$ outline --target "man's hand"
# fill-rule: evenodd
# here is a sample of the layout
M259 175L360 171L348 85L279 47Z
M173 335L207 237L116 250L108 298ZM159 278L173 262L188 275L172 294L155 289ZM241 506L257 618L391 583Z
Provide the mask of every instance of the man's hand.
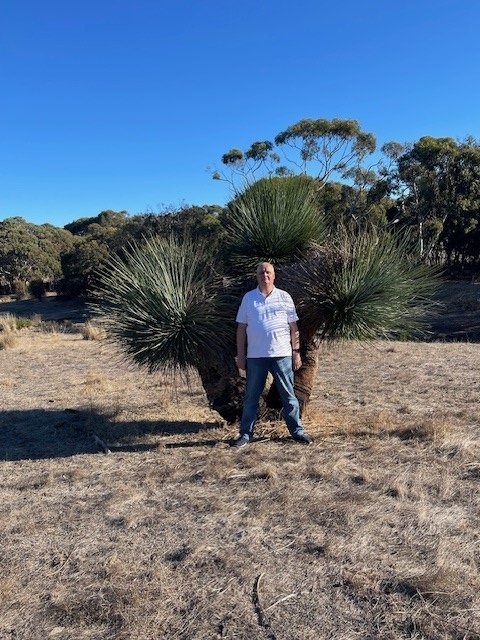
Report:
M293 370L296 371L301 368L302 364L300 353L294 351L293 356L292 364L293 366Z
M289 322L290 331L290 335L292 348L292 366L294 371L298 370L302 366L302 362L301 357L299 351L300 340L298 327L296 322Z
M244 371L246 370L246 360L245 356L237 356L236 359L237 366L239 370Z

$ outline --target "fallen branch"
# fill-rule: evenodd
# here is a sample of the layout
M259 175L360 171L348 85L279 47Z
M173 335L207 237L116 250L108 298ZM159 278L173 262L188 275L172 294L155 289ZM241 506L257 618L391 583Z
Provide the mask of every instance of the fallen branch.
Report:
M260 583L262 579L264 574L261 573L254 582L252 597L259 624L262 627L268 632L267 640L276 640L276 637L271 626L266 617L260 598Z

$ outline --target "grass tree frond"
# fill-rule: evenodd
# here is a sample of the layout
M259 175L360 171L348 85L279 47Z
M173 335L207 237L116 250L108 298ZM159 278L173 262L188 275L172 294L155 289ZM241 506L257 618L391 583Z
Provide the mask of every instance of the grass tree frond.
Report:
M302 340L309 342L324 326L327 320L327 311L325 304L327 297L327 288L338 266L339 257L338 250L315 243L299 260L278 270L276 281L279 287L286 289L293 297L300 320Z
M380 337L407 336L412 335L421 328L422 317L432 304L431 300L438 282L434 269L418 262L413 257L410 239L404 235L378 234L373 231L355 235L345 234L331 252L318 247L283 276L292 282L291 290L297 305L301 322L305 332L311 336L316 331L322 332L323 337L334 339L371 339Z
M231 264L239 272L252 272L256 264L262 261L272 262L278 267L289 262L306 250L312 242L319 241L324 237L325 226L315 201L315 192L312 180L304 176L292 176L284 178L265 178L249 186L230 203L226 221L228 232L228 245L227 250Z
M137 363L146 366L151 371L161 371L168 374L185 372L214 357L223 358L231 349L230 343L234 334L233 312L228 303L222 295L221 284L203 259L201 249L188 241L181 243L173 239L153 238L141 245L131 245L127 251L125 261L113 256L100 276L100 283L94 293L96 301L92 306L94 311L101 316L109 337L120 343L127 355Z
M368 339L377 337L404 336L412 335L421 328L421 321L425 313L432 305L432 297L437 285L436 270L419 262L414 256L411 240L408 234L393 235L385 233L379 235L372 231L354 236L345 236L339 251L342 257L340 266L331 281L327 299L328 317L326 332L328 336L361 339Z

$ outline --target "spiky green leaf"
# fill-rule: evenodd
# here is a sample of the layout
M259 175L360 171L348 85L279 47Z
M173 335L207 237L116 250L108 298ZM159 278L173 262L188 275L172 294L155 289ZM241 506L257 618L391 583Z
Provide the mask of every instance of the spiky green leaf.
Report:
M315 189L319 187L312 179L302 176L280 177L263 179L248 187L231 202L226 216L227 238L227 252L233 270L244 273L253 272L257 263L264 261L273 262L277 267L290 262L297 256L308 248L312 242L320 242L325 237L325 225L315 201Z
M335 339L369 339L402 335L411 335L420 329L422 317L432 304L432 296L437 285L436 270L415 260L410 239L404 235L378 234L374 231L344 235L331 252L318 248L284 273L283 278L290 281L290 288L296 300L304 332L310 335L320 331L324 337Z
M188 241L181 243L173 239L153 238L142 245L131 245L126 253L127 257L125 261L113 256L101 275L101 281L95 292L94 310L103 318L107 331L111 338L120 343L126 353L138 364L147 366L150 371L160 370L170 375L197 367L200 362L207 362L212 355L221 358L231 351L231 344L234 333L232 310L222 295L221 283L203 259L201 250Z

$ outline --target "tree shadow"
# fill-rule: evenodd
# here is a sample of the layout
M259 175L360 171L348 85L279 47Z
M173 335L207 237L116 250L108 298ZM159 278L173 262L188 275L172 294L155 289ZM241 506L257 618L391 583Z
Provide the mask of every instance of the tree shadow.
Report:
M111 452L137 452L154 450L161 446L168 446L168 442L152 441L152 437L159 437L194 434L212 430L218 430L224 425L219 420L209 423L185 421L153 421L117 422L114 417L94 410L55 410L34 409L14 411L0 411L0 461L37 460L51 458L57 458L102 452L99 440L105 444ZM205 440L203 446L213 446L223 438L217 440Z
M67 320L74 322L84 322L91 316L83 300L77 299L74 300L66 299L60 296L50 296L39 300L34 299L22 300L2 300L0 307L0 313L4 314L9 313L19 317L27 318L33 315L37 315L41 316L43 320L60 322Z

